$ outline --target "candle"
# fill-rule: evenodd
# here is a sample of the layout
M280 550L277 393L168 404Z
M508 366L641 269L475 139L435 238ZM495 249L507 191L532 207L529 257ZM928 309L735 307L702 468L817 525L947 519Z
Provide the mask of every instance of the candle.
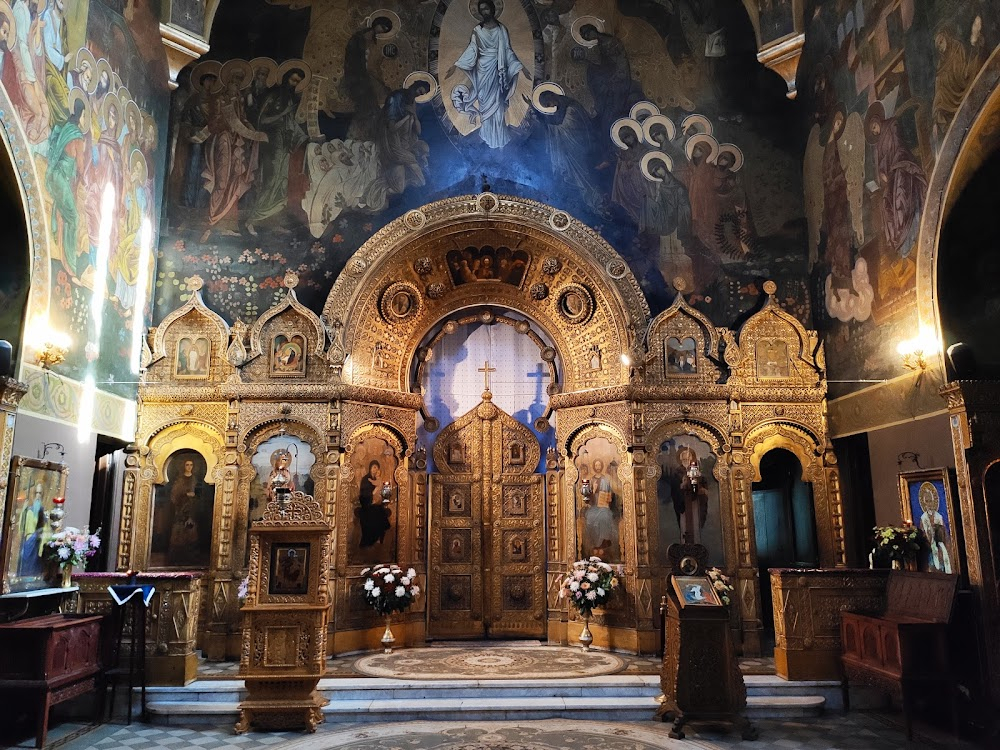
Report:
M12 347L9 341L5 340L0 340L0 377L7 377L13 375L12 360Z

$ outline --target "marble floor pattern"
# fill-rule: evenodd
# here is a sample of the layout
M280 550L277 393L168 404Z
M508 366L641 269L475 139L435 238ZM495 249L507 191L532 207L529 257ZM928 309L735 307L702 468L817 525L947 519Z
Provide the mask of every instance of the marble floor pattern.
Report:
M608 723L558 720L526 722L405 722L396 724L366 725L323 724L315 735L287 732L234 735L230 726L214 728L191 728L112 724L99 726L59 723L53 729L45 750L246 750L259 747L271 750L684 750L714 750L723 748L801 750L887 750L921 748L932 750L956 750L973 747L934 730L917 727L913 742L906 742L895 716L859 712L799 721L759 721L760 739L754 742L741 740L736 732L728 734L697 726L691 727L684 741L669 738L667 725L656 722ZM31 738L10 747L27 749L34 746Z

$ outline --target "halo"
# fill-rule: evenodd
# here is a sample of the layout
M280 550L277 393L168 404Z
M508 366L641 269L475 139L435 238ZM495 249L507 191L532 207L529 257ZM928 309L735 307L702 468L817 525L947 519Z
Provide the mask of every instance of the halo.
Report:
M113 71L111 79L111 90L116 92L123 87L123 82L119 73Z
M129 102L133 100L132 96L129 90L124 85L115 90L115 92L123 106L123 107Z
M643 123L646 118L660 114L660 110L654 103L647 101L639 101L632 106L629 113L629 117L641 123Z
M720 148L716 139L710 135L702 133L689 137L684 148L689 162L692 158L694 147L702 143L707 143L710 149L710 153L707 159L708 164L716 161Z
M371 28L375 20L381 17L387 17L393 25L389 32L376 34L375 38L379 40L387 40L397 36L401 28L401 21L399 15L393 11L383 8L375 11L365 19L366 28Z
M13 49L16 44L16 23L11 6L4 4L0 6L0 15L7 19L9 26L6 41L9 49ZM82 53L86 48L81 48ZM92 54L90 59L93 59Z
M719 148L719 157L723 153L731 153L734 157L734 163L730 170L735 173L739 171L744 164L744 156L740 148L734 144L730 143L722 143Z
M537 111L543 114L554 114L557 110L557 106L545 107L541 105L540 100L541 93L552 92L561 96L565 94L564 89L559 85L553 82L543 82L534 88L532 95L532 104Z
M650 162L654 160L662 160L666 166L667 170L672 172L673 168L673 161L668 155L661 151L650 151L644 155L641 161L641 170L644 177L651 182L663 182L662 178L656 177L650 173L649 168Z
M298 94L304 92L310 83L312 75L310 65L303 60L297 58L292 60L287 60L278 67L276 73L276 82L281 82L290 71L295 70L300 71L303 75L302 81L296 86L295 90Z
M121 133L124 124L124 120L121 102L116 94L109 93L104 96L101 106L101 116L103 121L104 129L107 129L110 111L115 108L118 113L118 120L113 135L116 140Z
M615 145L620 149L626 149L629 147L620 139L619 132L622 127L629 127L636 135L639 142L643 141L643 131L639 123L632 119L627 117L617 119L611 126L610 131L611 138Z
M140 181L144 185L148 178L148 168L146 160L143 154L138 149L134 149L129 159L129 170L130 174L134 172L137 165L141 165L142 169L142 173Z
M274 59L267 57L258 57L250 60L250 66L255 75L259 69L264 68L267 70L267 77L265 82L268 87L275 85L278 81L277 76L278 65Z
M193 68L190 79L190 86L194 92L198 92L202 91L201 80L205 75L214 75L217 80L216 87L207 93L214 93L220 90L221 84L221 75L222 63L216 60L210 60L201 62Z
M138 106L133 100L129 99L124 106L124 121L127 126L130 116L133 117L136 123L136 130L130 133L132 138L138 139L141 134L142 126L142 119L141 112Z
M220 79L224 87L227 87L233 76L238 71L242 71L244 80L239 90L243 90L249 87L253 79L253 72L248 61L241 59L232 59L223 64L221 70Z
M93 54L85 47L81 47L78 51L75 62L75 68L78 70L85 60L90 65L92 73L91 83L86 92L91 94L96 88L98 81L98 64ZM0 12L3 11L4 6L0 6Z
M98 62L95 77L98 81L98 86L101 76L107 71L108 77L109 92L113 85L114 71L113 71L109 62L106 58L101 58ZM95 85L95 92L97 88L97 85Z
M642 123L643 134L646 141L651 145L658 146L658 142L653 139L652 134L653 127L657 125L663 125L667 132L668 139L672 141L676 136L676 127L673 121L665 115L659 114L648 116Z
M881 101L875 101L869 108L865 116L864 129L867 142L873 143L877 141L877 137L871 134L871 127L874 121L878 120L881 125L886 118L885 108Z
M142 112L142 128L141 126L142 137L145 138L148 132L150 137L148 146L150 149L154 148L158 138L158 130L155 118L151 115Z
M69 100L69 113L75 112L75 101L83 102L84 108L80 118L79 125L81 132L86 133L90 130L91 110L88 97L85 91L79 87L75 87L70 91Z
M709 119L703 115L697 114L693 114L686 117L681 123L681 129L682 133L686 133L689 128L694 127L696 134L702 134L713 135L714 131L714 127Z
M404 78L403 88L407 88L416 82L423 81L429 84L430 90L428 94L422 95L415 98L416 103L426 103L431 101L436 95L439 89L437 81L434 76L425 71L413 71Z
M571 26L571 33L572 37L577 44L587 48L591 48L597 44L597 40L590 41L583 39L580 32L583 26L588 25L594 25L600 32L604 32L606 27L604 20L592 15L585 15L576 19Z
M480 0L470 0L469 5L469 9L470 13L477 21L482 22L483 20L478 11L478 7ZM496 8L496 19L499 19L503 15L504 7L504 0L492 0Z

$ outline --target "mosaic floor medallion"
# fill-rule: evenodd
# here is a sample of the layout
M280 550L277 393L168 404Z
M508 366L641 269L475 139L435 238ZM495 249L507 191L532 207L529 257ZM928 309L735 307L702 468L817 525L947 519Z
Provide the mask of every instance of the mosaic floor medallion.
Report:
M627 665L625 660L613 654L596 651L585 652L580 649L541 646L520 648L488 647L476 648L419 648L398 650L391 654L373 654L362 657L355 662L354 670L369 676L403 679L438 680L482 679L573 678L613 674L624 671Z

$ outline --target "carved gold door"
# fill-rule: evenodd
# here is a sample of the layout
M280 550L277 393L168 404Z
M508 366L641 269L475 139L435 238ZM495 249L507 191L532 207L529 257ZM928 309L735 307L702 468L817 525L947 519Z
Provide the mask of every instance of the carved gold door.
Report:
M431 476L431 503L428 588L429 638L540 638L545 635L544 480L538 473L540 447L532 432L494 405L487 390L480 405L443 430L432 449L437 472Z

